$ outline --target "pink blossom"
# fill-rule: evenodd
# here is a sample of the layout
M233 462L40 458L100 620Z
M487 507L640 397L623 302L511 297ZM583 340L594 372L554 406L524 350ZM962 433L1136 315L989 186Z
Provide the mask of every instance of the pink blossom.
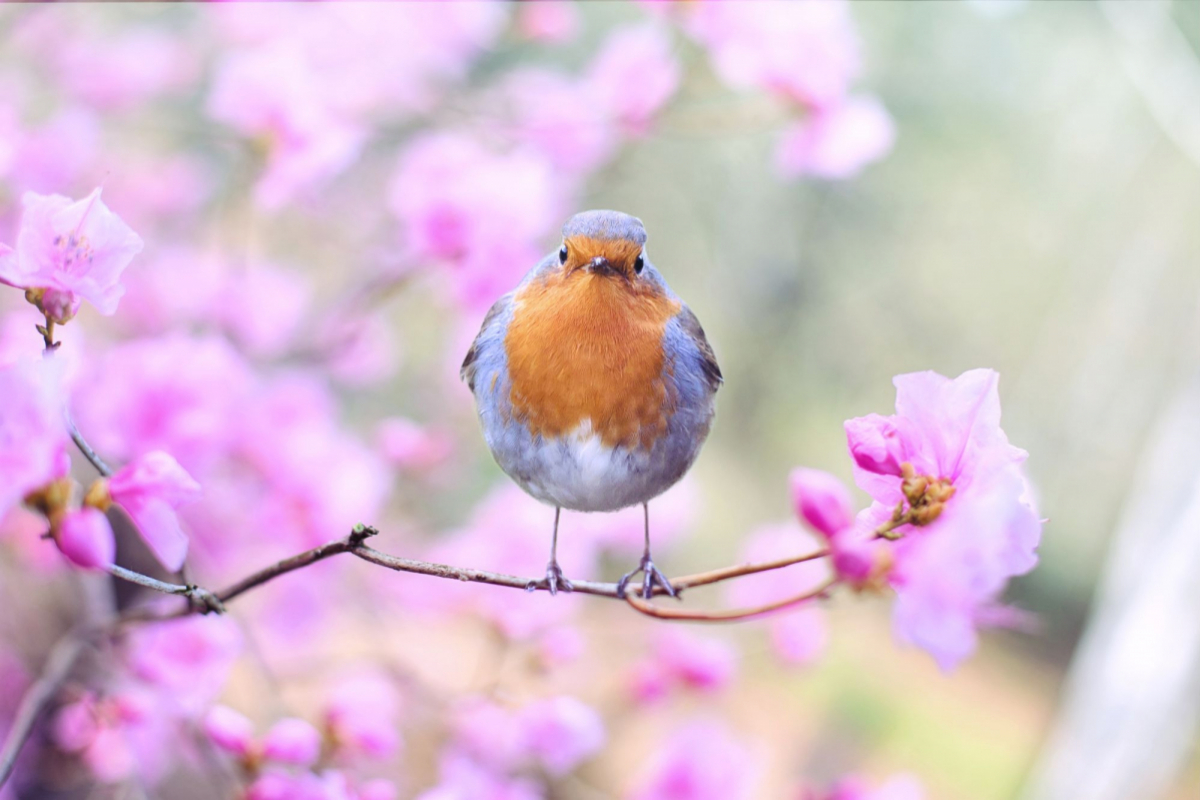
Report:
M402 155L390 186L389 205L400 223L402 239L416 260L447 266L455 294L470 307L482 307L504 293L542 256L543 238L557 226L562 212L554 175L548 162L528 152L494 152L466 133L433 133L414 138Z
M67 463L63 460L68 440L61 413L59 365L38 360L0 367L0 515L4 515L26 495L66 473Z
M66 513L55 529L55 540L59 548L66 557L77 566L89 569L102 569L114 563L116 547L112 529L103 512L89 507Z
M254 730L252 722L242 714L226 706L216 705L205 715L203 725L206 735L220 748L236 756L243 757L249 754L254 745Z
M823 560L818 559L746 577L731 583L728 591L729 603L741 607L759 606L782 600L814 589L828 577L829 569ZM809 663L821 654L826 640L824 611L817 606L808 605L798 608L790 608L771 616L765 621L774 651L786 663L798 666ZM747 563L767 562L817 551L821 545L817 538L793 522L765 526L751 533L741 552L741 560Z
M89 301L104 315L113 314L124 291L119 279L126 266L142 248L142 239L102 203L99 188L78 202L59 195L43 195L27 192L23 197L23 214L15 252L0 256L0 281L17 287L46 289L43 306L57 321L65 321L75 314L84 298Z
M454 445L448 432L422 426L412 420L400 416L382 419L377 427L377 435L382 453L390 462L403 469L419 472L431 470L445 463L452 453Z
M714 721L700 720L688 723L661 740L660 746L627 796L628 800L739 800L749 797L756 780L757 769L753 765L748 748L722 724Z
M357 800L397 800L399 794L396 785L391 781L384 779L376 779L365 782L358 787Z
M655 24L642 24L618 29L610 35L589 67L587 80L595 101L626 133L633 135L645 134L653 117L676 91L680 80L680 68L672 52L671 42L666 30Z
M319 774L307 773L293 774L268 770L261 774L248 789L245 796L246 800L360 800L354 791L347 776L336 770L328 770Z
M171 36L160 28L131 29L115 36L110 33L103 36L81 32L57 43L51 54L62 87L91 106L107 109L123 109L145 102L168 91L180 89L195 76L196 62L186 40Z
M875 97L849 97L834 105L814 111L811 116L790 125L781 136L776 156L779 171L786 177L805 175L834 180L854 177L867 165L880 159L890 152L895 140L895 126L888 112Z
M296 271L265 263L259 263L226 278L223 289L213 301L212 317L221 320L228 331L254 355L269 356L281 354L292 343L312 299L312 289L310 283Z
M544 800L546 794L530 780L525 778L514 778L499 774L460 753L451 751L443 755L440 764L440 779L437 785L418 795L416 800Z
M228 618L210 615L163 622L141 627L130 633L125 652L132 671L147 682L167 690L162 696L184 711L196 711L205 706L220 692L241 649L241 637L235 622Z
M938 479L953 488L953 494L941 504L941 512L925 525L901 527L903 538L889 546L894 565L887 577L897 590L895 625L898 637L927 649L944 669L950 669L975 650L976 628L997 619L996 603L1008 579L1033 569L1042 525L1031 501L1022 466L1026 453L1010 445L1001 427L997 374L993 370L970 370L954 380L929 372L896 376L896 416L860 418L847 423L850 451L878 448L878 441L892 437L916 475ZM905 501L901 477L891 474L887 461L865 459L855 463L855 481L877 501L861 513L855 528L858 537L889 520L896 505Z
M300 766L308 766L315 762L320 754L321 738L319 733L309 722L296 718L284 718L275 723L263 739L263 755L270 761Z
M573 697L559 696L537 701L521 709L517 717L518 735L533 758L552 776L560 776L572 771L584 761L599 752L605 743L606 737L603 721L596 710Z
M924 800L926 795L919 781L913 776L903 774L892 777L873 788L865 779L853 775L842 778L825 794L816 794L813 800Z
M527 39L534 41L559 44L570 40L576 36L580 25L578 9L570 2L562 0L534 0L518 4L516 25L519 33Z
M799 468L791 472L790 481L793 503L798 516L816 531L830 538L853 524L854 513L849 492L843 483L831 474L819 470Z
M526 145L549 160L555 168L579 179L612 157L618 143L616 113L600 102L599 87L581 79L542 68L525 67L510 71L497 89L498 98L510 120L507 133L514 142Z
M195 501L200 495L200 485L169 455L161 451L154 451L140 457L120 469L109 479L108 487L111 498L133 519L143 539L163 566L173 572L181 568L186 557L189 541L174 511L184 504Z
M755 88L771 91L808 106L824 107L840 100L860 70L860 44L850 14L850 4L844 0L813 0L809 2L781 2L744 4L721 2L695 3L686 22L686 28L693 37L707 48L715 71L728 84L738 89Z
M12 185L26 187L34 191L49 192L59 188L78 184L93 167L101 148L101 128L99 116L90 109L78 106L69 106L59 111L44 123L27 127L11 146L13 150L8 178Z
M92 365L84 380L90 389L75 398L78 424L93 446L113 459L129 459L154 450L168 451L193 474L203 475L206 467L232 447L239 434L232 422L241 419L240 411L252 386L252 374L242 357L221 337L194 338L176 334L156 338L127 341L114 347Z
M56 744L66 752L77 753L83 763L99 782L116 783L137 774L146 780L157 780L164 770L171 740L167 720L160 714L151 713L152 700L133 691L123 691L111 696L98 699L90 694L60 708L52 723L52 735Z
M728 643L720 639L699 635L681 630L669 630L657 635L653 658L634 666L631 684L635 697L643 702L652 702L664 696L672 685L684 686L704 692L715 692L729 685L735 677L738 663L738 652Z
M344 677L334 687L326 703L324 711L324 723L342 755L353 757L360 755L370 758L390 758L399 750L400 740L397 728L399 708L399 698L393 682L383 675L368 672Z
M470 757L479 764L497 772L508 772L518 768L529 758L531 742L519 734L517 712L484 697L472 697L461 701L455 709L452 740L458 752Z
M208 102L209 114L249 137L260 137L268 143L267 166L256 188L255 197L265 208L276 209L292 200L299 193L310 190L334 177L356 160L366 137L365 129L338 111L332 98L322 95L319 78L299 44L283 39L250 52L236 52L220 62Z

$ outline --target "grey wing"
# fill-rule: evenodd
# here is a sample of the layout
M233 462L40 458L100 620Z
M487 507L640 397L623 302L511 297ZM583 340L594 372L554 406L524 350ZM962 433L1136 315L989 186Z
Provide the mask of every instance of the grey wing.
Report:
M688 306L683 305L677 318L684 334L692 341L698 351L701 371L706 385L711 392L715 392L723 382L723 376L712 348L698 319Z
M480 330L467 353L460 371L460 377L465 380L469 388L474 392L476 372L481 353L486 346L500 343L496 340L500 338L499 323L511 306L513 294L509 293L503 296L489 309L482 323Z

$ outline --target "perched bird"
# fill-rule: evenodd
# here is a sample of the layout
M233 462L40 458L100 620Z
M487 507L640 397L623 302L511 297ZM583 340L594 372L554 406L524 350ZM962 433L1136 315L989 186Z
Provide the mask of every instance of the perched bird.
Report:
M613 511L641 503L645 520L645 551L638 567L622 577L618 590L622 597L632 576L643 573L642 596L649 597L656 583L674 597L675 590L651 559L648 502L676 483L692 465L710 430L721 372L697 317L671 290L645 254L646 232L640 219L614 210L594 210L577 214L563 226L561 247L548 255L490 309L460 371L474 395L485 438L499 466L527 493L557 509L545 584L551 593L572 588L555 560L559 519L562 508L590 512Z

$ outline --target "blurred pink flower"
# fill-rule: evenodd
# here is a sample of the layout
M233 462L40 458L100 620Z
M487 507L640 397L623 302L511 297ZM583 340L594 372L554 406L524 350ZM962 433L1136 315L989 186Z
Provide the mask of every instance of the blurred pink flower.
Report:
M744 577L731 583L727 592L730 604L737 606L758 606L781 600L815 588L828 577L829 567L821 560L815 560ZM786 663L797 665L808 664L822 654L826 636L824 611L814 604L781 611L765 620L775 652ZM741 561L748 563L766 562L816 551L821 545L817 538L794 523L790 522L765 526L751 533L741 552Z
M66 474L69 464L64 453L69 442L62 416L62 400L60 394L60 364L39 360L0 367L0 516L5 515L29 493Z
M806 106L821 108L841 101L860 69L860 44L850 13L850 3L845 0L811 0L807 2L770 2L747 4L720 2L694 3L684 25L693 37L707 48L715 71L727 84L740 89L755 88L777 93Z
M217 299L229 282L226 265L218 258L186 247L169 246L151 248L138 263L134 280L130 281L115 322L127 330L138 333L163 333L189 324L207 322L218 308ZM179 291L181 275L187 275L187 291Z
M252 386L252 374L242 357L221 337L194 338L180 333L161 337L128 341L117 345L91 364L83 380L90 389L75 398L77 419L85 435L99 451L114 459L129 459L154 450L168 451L192 474L204 477L205 468L230 450L240 434L235 425Z
M254 727L252 722L242 714L226 706L218 705L210 709L203 719L203 727L206 734L219 748L239 757L247 756L254 747Z
M108 110L125 109L150 100L166 92L183 88L197 73L196 57L186 38L173 36L161 28L142 27L101 35L93 31L76 31L60 39L49 54L62 88L90 106Z
M263 754L266 759L275 762L299 766L308 766L314 763L320 754L321 744L321 734L309 723L299 718L285 718L276 722L267 733L262 742Z
M752 761L750 751L722 723L706 720L688 722L666 737L631 791L625 796L630 800L738 800L749 797L756 780L757 770Z
M508 290L541 256L542 241L556 226L561 215L560 200L550 163L523 150L506 153L492 152L467 133L445 132L416 136L401 156L390 186L389 206L400 222L402 239L415 259L448 267L455 295L470 308L483 307Z
M519 33L527 39L534 41L559 44L574 39L580 26L579 12L573 3L562 0L529 0L518 4L516 26Z
M269 770L260 774L247 790L244 800L366 800L363 795L356 792L349 778L342 772L335 770L327 770L318 774L310 773L293 774L285 772Z
M77 105L64 108L43 123L26 127L12 145L13 149L8 177L11 184L39 192L49 192L79 185L86 174L92 171L100 152L102 131L100 119L95 111Z
M588 68L587 79L591 94L605 116L615 121L627 135L642 135L646 133L654 116L676 91L680 80L680 68L673 54L669 34L662 26L650 23L619 28L609 36Z
M382 454L390 462L400 468L420 473L434 469L445 463L453 453L454 443L449 433L441 430L422 426L412 420L400 416L382 419L377 427L377 437Z
M636 700L649 703L661 699L676 685L688 687L704 692L716 692L727 686L735 679L738 663L738 651L723 639L703 636L680 630L669 630L656 633L653 657L634 665L630 685Z
M798 468L792 471L789 479L793 502L798 517L819 533L830 538L853 524L854 514L849 491L841 481L827 472L804 468Z
M951 380L930 371L897 376L897 413L893 418L867 417L846 423L851 452L878 449L878 441L891 439L917 475L945 481L955 490L938 516L926 525L902 527L903 538L889 546L894 565L888 576L897 591L895 625L898 636L929 651L947 671L972 652L976 644L975 628L998 620L997 600L1009 578L1029 571L1035 564L1042 523L1033 507L1022 466L1027 453L1010 445L1001 427L997 372L978 368ZM874 498L876 504L860 513L856 530L859 536L888 520L897 504L905 501L901 477L891 474L886 458L879 467L869 468L880 459L859 459L854 467L857 484Z
M786 177L809 175L826 179L843 179L855 176L868 164L880 159L891 151L895 138L895 125L883 105L874 97L853 96L830 106L816 110L808 117L791 124L782 135L776 155L779 170Z
M153 699L130 689L118 693L99 699L89 694L60 708L52 721L51 735L56 745L66 752L78 754L84 764L96 779L103 783L117 783L136 774L151 782L158 780L166 766L172 739L166 717L152 712Z
M583 762L600 751L606 740L605 725L596 710L574 697L560 696L538 700L522 708L517 716L518 737L523 741L524 747L537 763L552 776L562 776L574 770Z
M853 775L842 778L827 793L811 792L806 796L814 800L924 800L925 793L919 781L913 775L895 775L874 788L863 778Z
M418 795L416 800L545 800L546 795L534 782L526 778L513 778L495 772L460 753L449 751L441 757L439 783Z
M350 758L361 756L378 759L393 757L399 749L400 739L398 731L399 697L393 682L384 675L370 671L344 677L335 685L325 704L323 714L324 724L337 746L339 755Z
M224 616L194 616L137 628L130 634L125 651L132 672L149 683L167 690L161 694L169 709L173 707L196 714L220 692L241 649L241 637L235 622Z
M296 271L266 263L258 263L227 277L219 294L214 298L211 316L224 324L226 330L253 355L266 356L280 355L291 345L312 299L312 287L307 278Z
M531 743L521 736L517 723L517 712L485 697L469 697L460 701L454 711L451 740L457 752L498 773L506 773L517 769L529 758Z
M201 490L199 484L169 455L161 451L154 451L137 458L116 472L108 481L108 489L112 500L124 510L134 522L141 536L162 565L171 572L178 571L182 566L188 550L188 538L182 529L175 511L179 506L198 500Z
M510 121L506 134L516 143L523 144L548 159L555 168L576 179L580 179L610 158L618 145L615 114L601 104L596 90L587 82L556 71L534 67L522 67L507 73L496 91ZM543 5L536 2L521 5Z
M103 512L90 508L85 508L68 512L57 525L55 531L55 540L60 550L71 562L80 567L90 569L103 569L115 561L116 546L112 529Z
M46 289L43 306L57 321L65 321L75 314L84 298L89 301L104 315L113 315L124 289L119 280L126 266L142 248L142 239L102 203L99 188L78 202L59 195L43 195L27 192L22 199L24 209L15 252L0 255L0 282L23 288Z
M333 378L344 384L356 387L378 384L394 376L402 363L403 351L398 343L392 326L378 314L364 314L351 319L332 319L323 326L319 340L325 343L327 353L325 364Z
M257 138L267 144L267 166L256 187L255 197L265 208L276 209L334 177L356 160L367 135L364 129L338 111L333 100L320 92L321 83L301 46L285 38L255 50L229 54L219 63L207 105L210 115L248 137Z

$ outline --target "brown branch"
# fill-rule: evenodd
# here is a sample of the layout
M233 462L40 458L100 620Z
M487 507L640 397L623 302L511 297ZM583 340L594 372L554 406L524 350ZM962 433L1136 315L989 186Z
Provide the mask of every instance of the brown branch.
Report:
M685 609L673 609L663 608L632 594L626 596L626 602L638 612L654 618L681 621L728 622L752 619L808 602L825 595L839 580L836 575L829 578L816 588L785 599L749 608L714 611L693 611Z
M33 731L35 724L67 678L83 651L86 641L85 637L77 633L71 633L60 640L50 653L41 677L31 685L22 699L4 745L0 752L0 788L4 785L12 773L21 749Z

